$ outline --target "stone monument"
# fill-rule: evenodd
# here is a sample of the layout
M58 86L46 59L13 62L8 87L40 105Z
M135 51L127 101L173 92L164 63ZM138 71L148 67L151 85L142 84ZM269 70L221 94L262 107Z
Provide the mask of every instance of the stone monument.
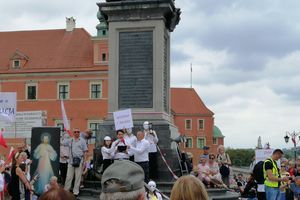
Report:
M172 122L170 110L170 33L174 30L180 19L180 9L176 8L173 0L107 0L106 2L98 3L99 9L98 18L102 20L104 19L108 25L109 63L108 117L100 126L100 130L97 134L97 144L100 144L105 135L110 135L115 136L114 124L112 113L119 110L131 108L134 122L134 130L141 129L144 121L148 121L153 123L153 128L157 133L160 140L158 144L162 151L168 163L175 174L180 175L180 163L179 165L177 146L173 140L179 136L177 128ZM172 181L173 177L159 155L158 163L159 167L158 176L161 181Z

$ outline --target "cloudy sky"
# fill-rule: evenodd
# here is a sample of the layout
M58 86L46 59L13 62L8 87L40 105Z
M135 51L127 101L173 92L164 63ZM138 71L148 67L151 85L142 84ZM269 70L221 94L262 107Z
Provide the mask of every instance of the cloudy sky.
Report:
M224 145L232 147L252 147L256 145L258 136L262 137L263 143L270 142L272 147L291 147L292 143L286 145L283 140L286 131L300 131L299 115L300 111L300 15L299 11L300 1L294 0L194 0L176 0L176 5L182 9L181 21L177 28L172 35L172 66L171 79L173 87L190 87L190 62L193 67L193 86L206 104L215 114L215 122L226 136ZM97 19L96 15L97 11L96 0L53 0L49 1L31 0L12 0L8 1L0 0L0 31L47 29L59 29L65 27L65 17L73 16L77 21L77 27L82 27L88 30L92 35L96 34Z

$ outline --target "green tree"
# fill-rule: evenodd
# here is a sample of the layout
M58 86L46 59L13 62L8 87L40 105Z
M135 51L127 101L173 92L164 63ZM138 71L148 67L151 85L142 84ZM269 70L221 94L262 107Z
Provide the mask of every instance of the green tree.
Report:
M233 166L249 166L252 161L252 159L255 154L255 150L253 149L235 149L227 148L226 151L230 157L231 161Z

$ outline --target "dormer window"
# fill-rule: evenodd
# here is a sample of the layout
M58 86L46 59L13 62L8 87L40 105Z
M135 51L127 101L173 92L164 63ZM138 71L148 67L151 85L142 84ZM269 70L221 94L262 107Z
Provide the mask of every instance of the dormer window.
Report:
M29 60L29 57L25 55L25 54L18 50L17 49L11 57L10 60L10 65L12 69L20 69L24 67Z
M20 65L20 60L14 60L13 63L13 68L18 69L19 69L21 64Z

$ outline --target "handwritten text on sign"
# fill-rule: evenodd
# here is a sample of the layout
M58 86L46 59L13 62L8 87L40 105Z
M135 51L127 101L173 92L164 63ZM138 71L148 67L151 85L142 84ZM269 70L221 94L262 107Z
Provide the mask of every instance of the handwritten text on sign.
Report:
M15 121L16 109L16 93L14 92L0 92L0 119L1 119L8 122L13 122Z
M113 113L115 125L115 130L117 130L125 128L132 128L133 126L132 114L131 109L128 109L119 111Z

